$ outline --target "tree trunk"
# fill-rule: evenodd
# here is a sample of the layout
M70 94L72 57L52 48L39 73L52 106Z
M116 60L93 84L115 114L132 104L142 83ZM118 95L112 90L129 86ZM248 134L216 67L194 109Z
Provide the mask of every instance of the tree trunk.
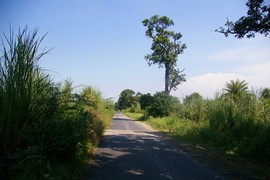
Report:
M170 68L168 64L166 64L165 67L165 93L169 94L170 93L169 86L169 82Z

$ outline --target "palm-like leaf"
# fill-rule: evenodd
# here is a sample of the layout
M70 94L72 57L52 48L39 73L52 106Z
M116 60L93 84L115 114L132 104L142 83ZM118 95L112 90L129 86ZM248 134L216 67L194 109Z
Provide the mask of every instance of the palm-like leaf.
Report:
M225 90L227 95L238 96L243 93L247 92L248 88L248 83L244 80L240 81L238 78L237 80L233 81L235 80L230 80L230 82L227 82L225 86L225 87L224 91Z

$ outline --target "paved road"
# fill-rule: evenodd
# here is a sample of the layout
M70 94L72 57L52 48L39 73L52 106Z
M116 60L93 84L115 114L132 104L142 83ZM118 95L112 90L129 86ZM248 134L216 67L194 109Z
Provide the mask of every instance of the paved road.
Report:
M84 179L124 180L143 179L151 180L166 179L223 179L210 170L205 166L194 160L183 152L175 145L162 139L158 134L158 133L139 123L131 120L119 113L116 113L113 119L113 122L111 128L107 130L101 143L100 147L94 155L94 159L88 168Z

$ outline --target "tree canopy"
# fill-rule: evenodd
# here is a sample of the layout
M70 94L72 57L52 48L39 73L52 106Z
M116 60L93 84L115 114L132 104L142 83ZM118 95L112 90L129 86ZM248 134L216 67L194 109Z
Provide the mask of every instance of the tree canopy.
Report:
M180 102L179 99L164 92L156 92L152 97L149 93L147 94L142 95L139 102L140 103L141 109L146 111L148 116L158 117L162 117L167 116L172 113L178 111L180 106Z
M119 97L117 105L118 106L117 108L121 110L131 107L136 104L135 92L133 90L129 89L126 89L122 91Z
M240 19L235 22L234 22L227 20L226 24L225 22L225 27L221 27L215 31L218 32L223 33L226 37L231 34L238 38L242 38L246 36L248 38L255 37L255 33L259 33L265 35L265 36L269 36L270 32L270 4L266 4L265 5L264 0L249 0L246 4L248 8L247 14L246 16L242 16Z
M148 62L149 66L153 64L157 64L161 67L165 67L165 92L169 94L172 89L176 89L179 84L185 80L185 74L181 74L184 70L180 71L176 66L177 66L178 55L183 53L184 49L186 48L186 44L182 44L180 40L182 36L181 33L175 33L174 31L168 30L168 27L173 26L174 24L173 20L165 16L155 15L148 19L144 19L142 22L145 27L147 27L145 34L147 37L151 38L153 42L151 47L152 53L145 56L145 58Z
M183 104L186 105L192 102L193 101L197 101L195 100L199 101L203 100L203 97L197 92L195 92L191 94L186 96L185 97L183 100Z

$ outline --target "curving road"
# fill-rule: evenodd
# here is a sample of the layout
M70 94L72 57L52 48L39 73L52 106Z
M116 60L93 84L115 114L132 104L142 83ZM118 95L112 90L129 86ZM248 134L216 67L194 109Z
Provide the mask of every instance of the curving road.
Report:
M157 180L160 179L223 179L223 178L214 173L205 166L194 160L182 151L174 144L164 140L157 133L147 126L139 122L133 121L119 113L116 113L113 119L112 126L105 132L103 140L101 142L100 147L95 154L93 160L87 169L84 179L122 180L137 179Z

